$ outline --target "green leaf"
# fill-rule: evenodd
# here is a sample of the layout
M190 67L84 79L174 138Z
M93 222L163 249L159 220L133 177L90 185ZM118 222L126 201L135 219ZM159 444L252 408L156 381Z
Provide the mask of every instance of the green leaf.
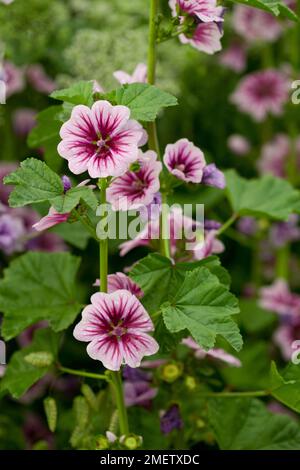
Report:
M272 362L270 374L271 390L272 396L282 403L296 412L300 413L300 366L293 364L289 364L280 374L278 371L275 363Z
M43 148L43 156L47 164L55 171L59 171L64 160L57 154L57 147L60 141L59 131L62 125L60 118L62 110L62 106L52 106L38 113L36 120L37 123L28 136L27 143L30 148Z
M10 195L9 200L10 207L21 207L29 204L47 201L51 200L63 193L63 185L60 177L43 162L34 158L29 158L23 161L18 169L4 178L4 183L7 184L16 186Z
M107 95L107 99L111 101L115 104L127 106L131 111L131 118L141 121L147 122L155 120L160 110L163 108L177 105L177 98L170 94L155 87L155 86L142 83L131 84L125 85L113 91Z
M89 240L91 236L84 226L79 222L72 223L63 223L56 226L50 229L50 231L59 235L63 240L77 248L84 250L87 246Z
M50 96L55 99L76 105L82 104L91 107L93 103L93 81L79 81L73 85L68 88L54 91Z
M268 175L258 179L247 180L238 175L235 170L229 170L226 174L227 190L227 194L234 212L240 216L247 215L262 217L267 217L279 220L287 220L288 216L293 212L300 199L300 193L296 190L285 180Z
M209 420L215 434L220 449L225 450L300 450L300 428L298 423L290 417L282 415L276 415L269 412L261 401L255 399L245 398L216 398L209 400L208 405Z
M77 186L69 190L64 194L58 196L52 199L51 198L51 203L56 210L61 213L68 213L80 203L80 200L82 200L95 211L96 211L98 205L98 201L93 191L90 187L84 186Z
M56 427L57 423L57 405L55 400L51 397L48 397L44 399L43 403L45 412L47 419L48 426L51 432L55 432Z
M35 332L33 342L27 347L14 353L10 360L3 378L0 384L0 392L8 392L15 398L21 397L29 388L49 371L49 366L41 367L37 367L31 364L25 359L28 355L42 350L49 353L54 357L57 357L59 341L59 336L48 329L40 329Z
M171 332L177 333L183 330L188 330L197 343L207 351L214 346L216 341L217 335L220 335L228 341L234 349L240 350L242 346L242 339L237 325L230 316L239 312L238 303L234 295L229 292L227 287L220 283L219 279L206 268L202 267L186 273L184 280L172 302L162 306L161 308L166 326Z
M294 21L298 20L297 14L286 5L283 1L277 0L230 0L236 3L243 4L248 6L257 8L268 12L276 16L276 17L280 16Z
M241 298L239 302L241 312L240 315L241 324L245 329L248 332L252 334L260 332L264 330L273 326L276 321L277 316L270 312L265 310L258 305L257 299L245 298Z
M162 303L173 298L184 279L186 272L191 271L200 267L205 266L214 274L218 277L222 284L229 285L230 279L226 270L221 266L218 257L212 256L200 261L189 263L178 263L175 265L167 258L156 253L149 255L141 260L134 266L129 275L141 288L144 292L143 303L150 313L157 311Z
M51 327L56 331L64 330L72 323L81 309L81 305L77 298L77 289L75 279L76 274L79 267L80 259L67 253L51 253L29 252L12 261L10 265L4 272L4 277L0 282L0 309L4 315L2 326L2 334L7 340L16 336L27 327L41 320L48 320Z

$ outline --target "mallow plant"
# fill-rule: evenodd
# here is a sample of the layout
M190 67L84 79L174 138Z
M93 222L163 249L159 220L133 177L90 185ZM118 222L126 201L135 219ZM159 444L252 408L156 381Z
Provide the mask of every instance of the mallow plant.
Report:
M5 340L12 340L30 329L34 331L33 341L10 357L0 387L1 392L19 399L48 376L67 375L81 377L81 394L74 399L72 423L65 426L71 431L70 442L72 447L82 449L182 448L201 443L223 449L299 448L300 429L297 422L288 416L271 414L266 405L272 399L299 413L299 373L294 363L279 371L274 362L263 386L245 389L242 383L233 390L226 385L226 373L210 365L226 364L233 369L244 366L237 353L244 347L238 320L239 306L237 298L230 290L230 275L217 256L226 249L221 237L242 215L284 222L299 209L299 192L287 181L268 175L247 181L234 170L223 172L212 162L208 162L202 150L183 135L162 149L158 139L157 124L160 118L168 119L168 108L178 104L175 97L155 86L157 49L161 43L175 37L182 43L195 48L201 53L212 54L220 50L226 10L214 0L170 0L168 15L157 0L149 0L148 63L138 65L132 75L126 71L116 71L115 76L120 82L120 88L104 91L94 77L50 94L56 103L40 113L30 138L37 146L57 145L57 153L68 165L68 174L57 174L50 161L30 157L21 162L20 167L5 177L5 184L13 187L8 200L12 208L40 205L43 217L32 226L39 233L59 225L67 227L69 240L81 224L86 237L94 240L93 260L99 273L85 303L76 281L81 258L66 252L28 252L12 260L0 282L0 306L3 316L1 331ZM208 220L202 208L171 204L173 192L182 185L215 187L224 192L231 212L227 220ZM120 257L139 247L149 249L150 253L122 272L111 273L109 247L112 237L119 242ZM53 391L43 401L50 431L55 434L69 418L61 414ZM67 339L70 345L70 331L72 335L71 343L84 342L87 350L80 350L93 360L89 371L78 369L78 355L64 364L64 348ZM248 0L247 4L296 21L298 16L284 3ZM248 107L236 92L235 102ZM264 111L257 107L252 111L260 116ZM236 421L244 431L236 434Z

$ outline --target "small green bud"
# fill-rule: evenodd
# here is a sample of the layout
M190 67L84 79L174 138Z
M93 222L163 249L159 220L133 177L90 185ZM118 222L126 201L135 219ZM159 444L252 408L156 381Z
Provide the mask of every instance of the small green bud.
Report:
M55 432L57 421L57 408L56 401L51 397L46 397L43 402L45 413L47 418L48 426L51 432Z
M30 353L24 357L24 360L28 363L36 367L48 367L53 363L54 359L53 355L51 353L43 351L39 351L41 352L36 352Z
M96 437L96 450L106 450L110 447L108 439L105 436L101 435Z
M143 438L134 434L131 434L127 436L122 436L120 439L120 443L126 448L130 450L134 450L141 446L143 441Z
M163 380L169 383L173 383L174 382L181 376L183 371L183 367L182 364L175 362L171 362L173 363L168 363L162 366L161 371L161 376Z
M196 382L195 378L191 376L187 376L185 380L185 383L186 387L190 390L194 390L196 387Z

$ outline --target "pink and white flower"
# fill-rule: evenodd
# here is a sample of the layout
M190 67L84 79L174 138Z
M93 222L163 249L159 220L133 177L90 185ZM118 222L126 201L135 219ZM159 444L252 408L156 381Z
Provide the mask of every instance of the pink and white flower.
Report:
M283 178L286 176L286 163L291 151L291 143L287 135L283 134L276 134L272 140L263 145L260 157L257 163L258 171L259 169L260 174L271 174L276 177Z
M224 10L222 6L217 6L216 0L169 0L169 5L172 11L173 16L177 16L177 8L180 10L179 13L187 14L195 17L202 22L220 22L224 21L222 15Z
M167 145L163 159L166 166L171 173L176 177L186 182L199 183L201 182L204 168L206 164L203 152L192 143L186 139L179 139L176 143Z
M6 86L6 96L7 98L15 94L20 92L24 89L25 85L24 79L23 70L19 68L10 62L5 62L3 68L2 75L3 73L3 79Z
M219 58L219 62L224 66L229 69L233 70L234 72L239 73L243 72L246 66L246 52L245 48L242 44L238 43L233 43L226 49L222 52Z
M126 211L130 209L136 209L140 207L149 205L153 200L155 195L159 190L160 186L159 175L162 169L162 165L161 162L157 161L157 154L150 150L144 153L140 151L138 161L139 168L136 171L132 170L128 171L123 175L113 179L107 191L107 200L111 203L114 210L121 210Z
M129 277L125 274L121 272L116 272L118 273L108 275L107 280L108 286L108 294L112 293L118 290L126 290L137 297L137 298L141 298L143 296L143 292L137 284ZM100 281L98 278L93 286L100 286Z
M246 41L253 42L260 41L258 40L271 42L276 41L282 33L282 27L279 21L272 14L255 8L240 5L236 5L232 16L234 30L243 37Z
M288 285L286 281L282 279L277 279L271 286L260 288L260 298L259 302L260 306L266 309L276 313L282 316L291 317L300 315L300 296L291 292Z
M208 54L214 54L222 49L221 40L222 35L223 37L223 32L219 25L214 22L209 23L201 23L196 26L196 28L191 37L184 34L180 34L179 39L184 44L189 44L198 50L204 52Z
M93 359L101 361L106 368L110 370L119 370L122 364L126 364L133 368L139 367L143 357L155 354L159 348L158 343L147 333L154 330L153 324L148 314L142 305L136 297L126 290L118 290L111 294L99 293L92 295L91 300L92 303L85 308L82 313L82 319L76 326L74 330L74 336L77 340L88 342L87 351L88 355Z
M115 176L120 176L127 171L131 163L137 160L138 156L138 148L144 135L141 125L136 121L130 119L130 109L124 106L113 106L107 101L101 100L94 103L91 109L83 105L74 106L70 119L62 126L60 133L62 140L58 146L58 152L64 159L68 160L69 168L74 174L80 174L87 171L92 178Z
M138 83L146 83L147 81L147 66L143 63L139 63L136 67L132 75L129 74L122 70L119 70L113 73L114 77L116 78L121 85L127 84Z
M196 352L194 354L197 359L203 359L207 356L214 359L218 359L232 366L241 368L242 364L240 360L234 356L219 348L213 348L207 351L202 348L190 337L189 337L182 340L182 343Z
M253 119L259 122L264 120L269 113L277 116L282 114L284 104L288 101L289 82L284 74L279 71L271 69L261 71L252 73L241 80L236 90L231 96L231 100L239 109L241 111L251 115Z
M227 143L228 147L231 152L239 156L243 156L248 154L250 151L251 147L249 141L243 136L239 134L233 134L228 138Z

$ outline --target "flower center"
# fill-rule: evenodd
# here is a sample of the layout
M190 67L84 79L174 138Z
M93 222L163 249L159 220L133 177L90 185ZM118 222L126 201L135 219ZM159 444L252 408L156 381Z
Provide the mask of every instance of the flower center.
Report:
M106 141L107 140L105 140L101 138L102 139L99 139L96 143L97 147L101 150L103 148L107 146Z
M122 322L120 322L116 325L111 324L111 328L110 335L115 336L119 339L120 338L127 332L127 329L123 327L122 326Z
M175 166L176 169L180 171L184 172L185 168L185 165L183 164L179 164Z

